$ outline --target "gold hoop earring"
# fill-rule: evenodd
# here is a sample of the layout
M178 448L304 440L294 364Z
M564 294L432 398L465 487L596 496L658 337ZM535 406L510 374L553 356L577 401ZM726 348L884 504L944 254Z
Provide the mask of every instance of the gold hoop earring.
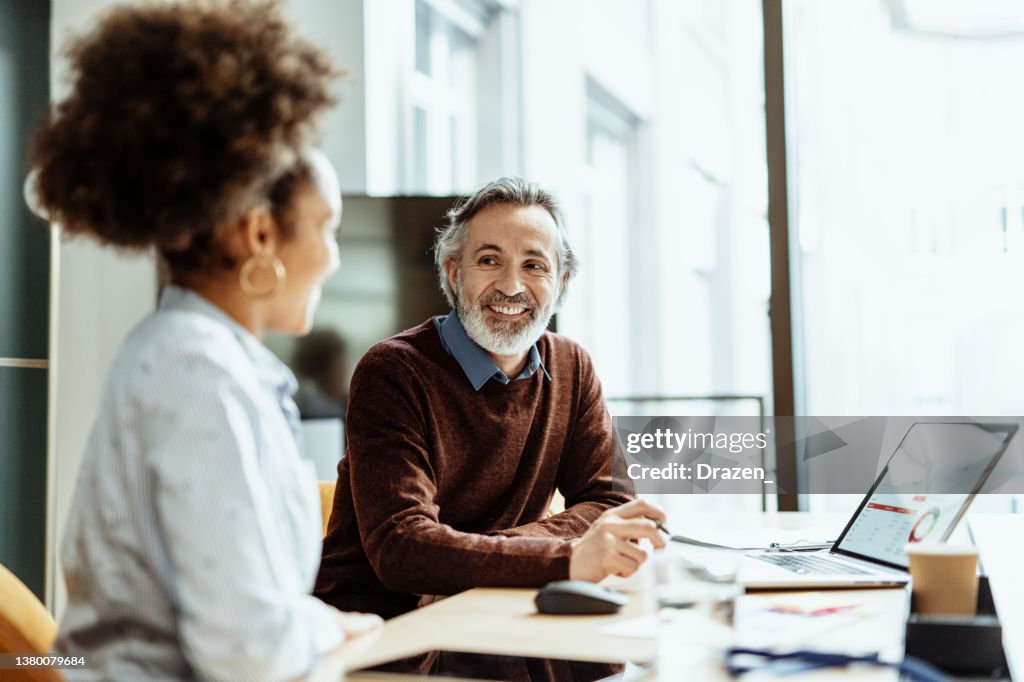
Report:
M282 261L268 252L264 252L247 258L239 273L239 284L244 293L249 297L256 300L264 300L272 298L280 292L284 285L286 277L286 271ZM269 290L261 291L252 284L251 277L254 271L260 267L268 267L274 275L274 282Z

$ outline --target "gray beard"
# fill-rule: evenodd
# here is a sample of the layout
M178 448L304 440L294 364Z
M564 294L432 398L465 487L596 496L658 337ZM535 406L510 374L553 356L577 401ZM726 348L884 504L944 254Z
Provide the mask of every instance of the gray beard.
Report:
M531 309L529 319L523 322L503 321L488 321L482 305L469 303L461 297L461 286L457 299L457 311L460 320L469 337L487 351L495 355L510 356L527 352L544 333L554 312L552 305L540 311L536 308Z

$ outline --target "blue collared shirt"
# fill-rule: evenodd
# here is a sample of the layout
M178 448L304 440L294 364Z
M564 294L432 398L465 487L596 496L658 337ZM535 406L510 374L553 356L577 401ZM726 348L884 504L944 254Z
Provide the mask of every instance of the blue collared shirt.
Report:
M511 379L496 365L485 350L469 337L454 309L446 316L435 317L435 325L445 349L458 363L476 391L480 390L488 380L493 379L506 386L513 380L522 380L531 378L539 369L549 381L550 376L543 364L535 342L528 352L526 364L520 374Z
M55 648L60 653L88 655L92 669L65 671L68 680L127 679L282 680L308 674L319 656L345 639L334 610L311 595L321 553L321 519L312 463L301 458L295 436L299 416L290 395L296 386L292 372L243 327L196 293L168 286L157 311L141 323L125 341L111 369L97 420L85 451L60 550L69 597Z

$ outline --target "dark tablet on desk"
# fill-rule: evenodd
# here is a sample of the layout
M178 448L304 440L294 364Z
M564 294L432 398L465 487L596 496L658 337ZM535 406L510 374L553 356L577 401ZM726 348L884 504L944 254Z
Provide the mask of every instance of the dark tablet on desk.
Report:
M371 679L378 674L399 674L421 676L489 680L501 682L594 682L621 675L625 669L625 665L620 663L608 663L462 652L442 650L432 650L419 654L352 671L347 674L357 679Z

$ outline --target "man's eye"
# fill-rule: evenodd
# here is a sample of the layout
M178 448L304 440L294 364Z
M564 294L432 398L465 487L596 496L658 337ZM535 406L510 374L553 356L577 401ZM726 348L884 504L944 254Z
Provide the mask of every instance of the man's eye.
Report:
M487 256L480 258L479 263L483 265L492 265L496 263L496 260L492 257Z
M526 267L533 270L542 271L547 269L543 264L537 263L528 263Z

